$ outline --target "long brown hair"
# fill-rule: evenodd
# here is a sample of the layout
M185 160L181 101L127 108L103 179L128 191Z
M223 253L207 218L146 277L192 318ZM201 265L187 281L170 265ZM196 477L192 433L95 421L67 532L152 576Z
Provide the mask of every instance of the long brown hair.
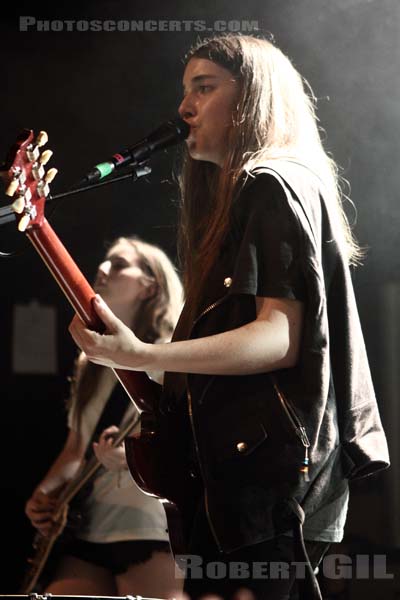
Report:
M175 268L163 250L136 237L120 237L110 244L109 251L120 242L126 242L133 246L139 258L139 265L144 273L143 277L154 286L154 293L142 300L139 308L135 313L135 317L131 327L137 337L146 343L152 343L166 341L170 339L181 310L183 301L183 291L181 283ZM72 382L69 403L75 407L74 416L78 430L79 430L83 410L96 392L102 373L106 367L92 363L80 355L76 361Z
M239 98L232 116L232 125L228 134L228 152L221 168L211 163L192 159L185 149L180 180L182 203L179 243L180 255L184 270L184 288L189 303L196 304L210 269L217 259L220 248L228 230L232 204L235 195L244 183L246 174L255 166L277 158L289 158L309 167L325 185L327 200L331 202L332 209L349 263L356 263L362 254L354 238L342 206L342 198L337 166L325 151L322 144L315 111L315 99L310 88L284 54L269 41L239 34L229 34L202 41L191 49L186 57L186 65L191 58L208 59L229 70L239 85Z

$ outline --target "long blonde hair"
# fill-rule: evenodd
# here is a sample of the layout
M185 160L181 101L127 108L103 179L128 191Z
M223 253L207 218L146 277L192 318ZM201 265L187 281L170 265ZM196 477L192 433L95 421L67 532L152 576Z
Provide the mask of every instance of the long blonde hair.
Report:
M131 327L137 337L146 343L165 342L171 338L183 304L183 288L179 277L173 264L163 250L156 246L145 242L137 237L119 237L109 245L109 251L116 245L122 242L128 243L134 247L139 258L139 264L147 281L152 283L154 287L154 293L142 300L138 309ZM69 405L74 405L75 409L74 416L79 430L83 410L95 393L99 382L101 373L106 367L92 363L86 360L82 362L81 357L77 358L74 375L73 374Z
M203 41L190 50L186 58L186 64L192 58L208 59L229 70L239 85L239 98L232 119L232 126L229 131L228 152L221 168L208 162L193 160L185 149L181 177L182 212L179 241L180 254L184 269L184 283L186 295L194 303L204 285L208 273L217 258L220 247L227 232L233 199L246 178L241 178L255 166L277 158L288 158L309 167L324 184L325 196L330 203L342 241L342 245L349 263L356 263L360 257L360 250L353 236L342 206L342 197L337 166L325 151L322 144L315 111L315 99L310 88L284 54L269 41L239 34L228 34Z

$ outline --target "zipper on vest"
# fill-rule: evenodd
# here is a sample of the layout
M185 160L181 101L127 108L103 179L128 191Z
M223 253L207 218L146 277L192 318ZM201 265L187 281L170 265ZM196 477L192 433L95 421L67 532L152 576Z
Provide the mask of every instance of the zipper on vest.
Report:
M205 483L206 480L200 456L199 448L197 440L193 416L192 399L188 381L187 383L188 411L192 430L195 449L200 470L202 475L204 486L206 516L213 536L219 551L222 552L222 549L212 521L209 513L208 500L208 492ZM194 327L202 317L224 301L227 295L221 297L205 308L194 320L190 332L190 336Z
M199 466L202 473L203 483L204 483L205 505L206 514L209 525L217 546L220 552L222 552L222 549L212 521L209 513L208 500L208 492L205 483L206 478L205 478L202 464L195 430L193 416L192 399L189 387L187 384L188 410L193 434L193 438Z
M304 456L299 470L303 475L306 482L310 481L309 476L309 452L310 442L305 428L298 417L293 407L289 401L281 392L277 384L275 377L271 376L274 389L285 413L295 433L300 440L304 448Z
M196 318L193 322L191 330L192 331L194 327L201 318L206 314L212 310L217 306L223 301L226 299L227 295L225 295L220 298L204 309Z

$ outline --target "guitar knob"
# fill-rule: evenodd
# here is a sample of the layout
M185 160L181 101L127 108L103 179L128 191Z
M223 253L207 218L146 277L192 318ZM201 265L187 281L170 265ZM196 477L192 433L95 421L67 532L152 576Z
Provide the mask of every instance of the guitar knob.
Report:
M48 134L44 131L40 131L37 137L36 141L36 145L39 147L41 147L45 145L48 141Z
M25 205L25 203L24 196L18 196L14 202L13 201L12 207L15 213L20 214L23 212Z
M8 196L12 197L17 189L19 185L19 183L18 179L13 179L8 186L5 192Z
M46 174L44 180L47 184L51 183L57 174L58 172L59 171L55 168L51 168Z
M18 229L20 232L24 232L29 224L30 220L30 215L26 214L22 216L18 224Z
M42 155L40 156L39 161L41 165L46 165L47 163L50 159L53 153L50 149L46 149L48 150L43 151Z

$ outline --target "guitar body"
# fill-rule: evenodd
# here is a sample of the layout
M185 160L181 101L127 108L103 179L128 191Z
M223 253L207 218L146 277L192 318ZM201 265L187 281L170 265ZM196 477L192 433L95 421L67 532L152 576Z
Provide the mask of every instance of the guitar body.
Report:
M93 307L95 293L46 219L44 213L45 200L49 192L49 183L55 174L53 169L44 174L45 152L41 156L39 148L47 142L47 135L41 132L35 142L32 130L25 130L18 138L7 159L7 178L9 183L6 193L14 198L13 206L20 231L24 231L77 314L89 328L100 333L105 330ZM185 545L179 515L180 507L184 507L193 486L185 474L184 461L179 443L180 435L179 427L161 432L158 427L160 422L156 413L157 399L156 386L145 373L115 368L114 372L141 416L141 434L125 440L128 465L135 482L143 492L161 500L166 511L172 551L175 555L185 553ZM41 543L40 556L48 556L48 548L55 540L46 545Z
M187 446L185 446L179 421L168 419L168 428L158 427L152 424L153 415L142 413L141 418L141 432L127 439L125 443L125 453L130 472L139 488L146 493L162 500L163 506L166 513L171 547L174 556L188 553L184 532L182 518L193 510L201 492L199 488L199 481L190 476L187 466L188 459Z

